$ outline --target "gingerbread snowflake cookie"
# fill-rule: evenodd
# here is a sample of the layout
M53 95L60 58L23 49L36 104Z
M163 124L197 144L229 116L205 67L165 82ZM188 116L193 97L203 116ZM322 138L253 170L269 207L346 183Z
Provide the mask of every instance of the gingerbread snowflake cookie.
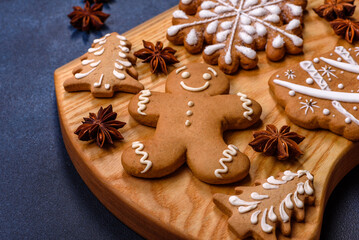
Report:
M291 220L294 219L298 222L305 222L305 205L313 205L315 200L313 182L314 178L307 170L300 170L295 173L288 170L283 173L280 173L278 178L272 176L267 179L257 181L254 186L236 187L237 195L214 194L213 200L217 207L226 214L230 216L228 223L230 230L241 239L252 237L256 239L275 240L279 234L276 233L277 229L285 236L291 236Z
M145 88L143 86L137 79L139 75L133 66L136 62L136 57L130 52L131 44L125 37L115 33L107 34L102 38L94 40L92 45L88 52L81 57L77 66L73 69L72 74L64 83L65 90L70 92L87 90L91 91L94 97L112 97L116 91L132 93L137 93Z
M302 28L303 12L307 4L307 0L188 0L181 0L179 7L173 14L172 26L167 30L167 38L172 42L176 44L183 44L190 53L197 53L203 51L203 57L206 62L210 64L218 64L220 69L226 73L230 74L236 72L240 66L244 69L254 69L257 65L257 60L256 50L266 50L267 57L273 61L277 61L283 58L286 53L293 54L302 53L303 39L301 38Z
M280 71L274 74L270 79L269 84L278 103L284 107L287 115L293 122L302 127L310 129L320 128L327 129L348 139L355 141L359 140L359 114L358 110L359 104L359 47L351 48L346 48L338 45L333 51L316 57L310 60L303 61L296 65Z
M206 64L194 63L179 68L170 74L166 83L166 92L162 93L145 90L133 97L129 105L129 114L142 124L157 128L153 138L145 141L136 141L122 154L122 163L126 172L137 177L150 178L158 178L172 173L186 161L195 176L206 183L221 184L235 182L242 179L248 174L250 163L248 157L239 151L235 145L224 143L222 132L231 129L244 129L254 124L259 120L261 113L261 106L255 101L249 98L244 94L228 95L230 84L225 75L216 68Z

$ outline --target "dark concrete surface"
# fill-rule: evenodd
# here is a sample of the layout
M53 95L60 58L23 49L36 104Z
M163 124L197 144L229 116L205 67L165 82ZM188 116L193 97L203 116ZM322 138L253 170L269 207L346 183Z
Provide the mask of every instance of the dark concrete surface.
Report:
M53 71L59 67L83 54L84 50L88 48L92 40L112 31L124 32L168 9L176 4L179 0L116 0L105 6L104 11L111 14L102 31L89 34L76 31L69 24L69 20L66 15L71 12L71 6L83 4L81 0L0 0L0 151L0 239L143 239L115 218L91 193L74 168L64 146L59 125L53 79ZM359 229L359 168L357 167L338 185L330 199L325 211L322 235L322 239L358 239Z

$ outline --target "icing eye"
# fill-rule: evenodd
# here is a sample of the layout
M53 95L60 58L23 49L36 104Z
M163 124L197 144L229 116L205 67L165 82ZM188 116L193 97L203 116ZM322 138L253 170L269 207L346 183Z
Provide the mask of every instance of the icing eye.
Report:
M190 73L186 71L187 72L183 72L181 75L181 77L185 79L190 77L192 75Z
M209 80L213 77L208 73L204 73L203 75L203 79L208 80Z

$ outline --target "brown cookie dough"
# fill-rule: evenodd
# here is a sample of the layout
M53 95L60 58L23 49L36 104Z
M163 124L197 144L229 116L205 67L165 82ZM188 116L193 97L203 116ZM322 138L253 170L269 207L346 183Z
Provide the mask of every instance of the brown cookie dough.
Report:
M307 4L307 0L232 0L228 1L216 0L180 0L179 9L173 13L172 25L167 31L167 39L175 44L183 45L189 53L200 53L203 49L203 59L208 63L214 65L218 64L220 69L227 74L235 73L239 67L246 69L254 69L257 65L258 59L256 53L257 50L265 50L268 58L273 61L281 60L287 54L298 54L302 52L303 42L302 37L303 12Z
M244 178L248 173L250 164L247 156L240 152L235 145L225 143L223 139L223 131L231 129L245 129L257 122L261 114L261 106L255 101L240 92L236 95L228 95L230 85L225 75L216 68L203 63L194 63L179 68L170 74L167 81L165 93L155 92L144 90L133 97L129 105L129 114L142 124L157 128L154 137L144 142L134 142L131 147L125 150L122 156L122 163L125 171L134 176L146 178L158 178L169 174L177 169L186 161L195 176L206 183L221 184L235 182Z
M279 71L270 77L269 84L271 89L277 102L286 109L285 111L291 121L300 126L309 129L313 129L320 128L327 129L350 140L359 141L359 114L358 110L359 104L359 56L359 47L351 48L345 48L341 46L337 46L333 51L319 55L315 55L311 60L302 61L295 65Z
M315 200L313 182L314 178L307 170L299 170L295 173L287 170L276 178L272 176L266 179L256 181L255 186L250 186L238 187L235 189L238 195L215 194L213 200L219 209L229 216L228 225L231 231L241 239L246 239L250 237L260 240L275 240L279 234L275 232L279 229L284 236L290 236L291 232L291 220L294 219L298 222L303 222L305 219L305 205L313 205Z
M64 83L65 90L70 92L77 91L83 91L87 90L91 91L94 97L112 97L115 91L133 93L137 93L143 89L144 89L143 85L137 80L138 74L136 70L133 66L136 62L137 58L130 52L131 44L125 37L115 33L110 33L99 39L95 39L91 47L86 54L81 57L77 67L74 68L71 75Z

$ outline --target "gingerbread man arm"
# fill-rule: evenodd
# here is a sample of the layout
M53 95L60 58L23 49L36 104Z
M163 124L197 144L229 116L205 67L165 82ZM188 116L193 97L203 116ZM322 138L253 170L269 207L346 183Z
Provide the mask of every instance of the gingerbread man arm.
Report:
M221 95L213 97L213 101L222 103L218 109L218 113L219 111L223 117L223 122L224 130L233 129L244 129L254 124L259 120L262 110L262 109L259 103L252 99L249 99L246 95L239 92L235 95Z
M137 121L142 124L147 126L156 127L160 114L161 109L163 108L162 105L166 103L163 98L166 93L153 92L147 89L141 91L132 98L130 102L128 107L130 115Z

